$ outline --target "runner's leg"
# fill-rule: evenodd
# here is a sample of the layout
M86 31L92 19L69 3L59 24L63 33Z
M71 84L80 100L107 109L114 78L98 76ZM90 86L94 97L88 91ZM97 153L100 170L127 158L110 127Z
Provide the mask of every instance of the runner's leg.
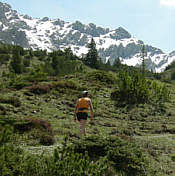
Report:
M82 119L80 121L80 136L85 135L86 135L85 128L86 124L86 120Z

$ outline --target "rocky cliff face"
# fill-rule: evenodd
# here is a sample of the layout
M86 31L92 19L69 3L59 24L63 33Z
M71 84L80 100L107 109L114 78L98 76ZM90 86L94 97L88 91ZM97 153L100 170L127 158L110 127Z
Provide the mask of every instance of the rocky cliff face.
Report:
M78 21L72 23L57 19L52 20L47 17L40 19L34 19L26 15L22 15L17 12L11 8L8 4L0 2L0 40L5 43L11 44L15 44L20 45L26 48L40 49L50 51L70 47L74 53L79 56L86 54L88 50L87 45L90 41L92 37L94 38L99 55L105 62L108 60L113 63L115 59L119 57L122 62L128 65L138 66L141 62L141 49L144 43L143 41L137 39L132 37L130 33L121 27L114 30L110 30L109 28L105 28L99 27L92 23L85 25ZM163 71L166 66L172 62L175 58L175 52L167 54L164 53L159 49L151 46L145 45L147 53L146 60L146 64L147 68L154 71L159 72Z

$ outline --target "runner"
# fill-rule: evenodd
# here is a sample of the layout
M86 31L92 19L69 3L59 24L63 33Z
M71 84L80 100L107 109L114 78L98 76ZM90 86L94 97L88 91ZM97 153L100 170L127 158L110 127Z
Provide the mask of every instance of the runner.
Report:
M87 119L88 117L88 109L90 106L90 119L92 122L93 118L93 107L91 101L91 100L88 96L88 91L83 91L82 94L82 98L78 99L75 109L75 115L74 120L76 123L77 119L80 123L80 138L83 134L85 137L86 133L85 128Z

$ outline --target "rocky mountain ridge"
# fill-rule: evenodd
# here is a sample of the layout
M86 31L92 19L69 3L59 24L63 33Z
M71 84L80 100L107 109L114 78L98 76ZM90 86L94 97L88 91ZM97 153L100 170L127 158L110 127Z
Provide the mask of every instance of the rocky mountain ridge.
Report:
M74 53L78 56L82 56L88 52L87 44L90 42L91 38L94 38L99 55L105 63L109 60L112 64L115 59L119 57L122 63L135 66L139 66L141 62L141 49L144 43L144 42L133 37L132 37L130 33L121 27L114 30L107 28L99 27L92 23L86 25L78 21L72 23L57 19L52 20L47 17L40 19L38 18L34 19L26 15L21 15L16 11L12 9L10 5L0 2L0 41L4 42L4 43L21 45L25 48L29 48L46 50L49 52L55 50L62 49L70 47ZM147 69L157 72L164 71L165 67L175 60L175 51L168 54L165 53L160 49L147 45L145 46L147 52L146 61L146 65Z

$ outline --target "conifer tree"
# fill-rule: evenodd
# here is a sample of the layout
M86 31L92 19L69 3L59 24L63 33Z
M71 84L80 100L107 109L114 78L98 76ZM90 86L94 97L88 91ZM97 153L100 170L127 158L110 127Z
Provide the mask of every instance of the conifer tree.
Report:
M23 70L23 66L22 57L20 56L20 52L18 48L16 48L15 50L14 48L12 60L10 63L11 68L13 69L14 73L19 74L21 74Z
M142 75L145 76L145 62L146 50L144 44L141 50L142 54L141 52L142 62Z
M66 59L73 59L73 53L70 47L66 48L65 47L64 54Z
M114 60L113 67L118 68L121 66L121 62L119 57L118 57Z
M98 52L97 51L95 42L93 38L92 37L90 44L88 46L89 50L84 60L85 65L89 66L93 68L98 68Z

